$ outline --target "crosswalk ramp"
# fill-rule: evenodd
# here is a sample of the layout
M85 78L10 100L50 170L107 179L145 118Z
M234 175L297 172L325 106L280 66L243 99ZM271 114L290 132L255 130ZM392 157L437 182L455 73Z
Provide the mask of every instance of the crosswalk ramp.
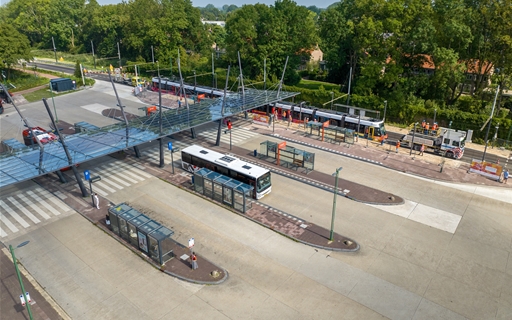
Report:
M19 191L8 194L3 194L0 198L0 238L4 238L18 233L24 230L41 224L54 218L67 213L71 213L72 209L63 202L66 196L61 193L55 195L40 187L33 186Z

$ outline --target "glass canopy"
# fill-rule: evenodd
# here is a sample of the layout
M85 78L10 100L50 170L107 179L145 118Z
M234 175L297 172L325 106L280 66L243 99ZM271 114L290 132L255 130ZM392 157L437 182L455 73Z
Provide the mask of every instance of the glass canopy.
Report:
M230 93L226 95L224 111L222 114L223 97L216 99L205 99L198 103L192 104L187 108L183 106L177 109L163 109L161 117L161 130L159 111L148 116L136 118L128 122L128 126L123 122L89 131L70 135L64 138L70 154L71 161L69 161L60 142L54 142L43 145L42 149L38 147L12 148L7 152L0 155L0 188L37 177L61 169L135 146L216 120L293 97L300 93L295 92L249 89L245 88L245 93Z

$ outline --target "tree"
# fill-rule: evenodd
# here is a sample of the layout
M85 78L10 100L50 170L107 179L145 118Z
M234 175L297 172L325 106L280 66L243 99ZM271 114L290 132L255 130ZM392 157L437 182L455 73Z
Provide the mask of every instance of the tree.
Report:
M33 59L30 53L30 43L27 37L19 32L11 25L7 23L0 23L0 29L3 32L0 32L0 43L3 45L0 45L0 60L8 70L12 65L17 64L20 59L29 60ZM7 77L9 78L9 71L8 71Z
M310 52L318 42L313 18L315 14L303 7L298 6L295 2L288 0L283 1L276 1L275 7L269 7L263 4L247 5L229 15L226 22L226 40L227 58L233 63L237 62L238 52L240 52L245 75L255 78L262 77L264 60L267 59L267 72L269 76L280 78L287 56L289 60L285 78L290 85L300 80L296 72L297 67L305 60L309 60Z

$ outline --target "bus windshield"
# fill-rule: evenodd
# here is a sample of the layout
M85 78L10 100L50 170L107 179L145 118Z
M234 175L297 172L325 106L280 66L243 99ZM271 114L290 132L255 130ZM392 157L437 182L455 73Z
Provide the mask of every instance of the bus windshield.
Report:
M271 177L270 172L265 173L265 174L258 178L257 183L257 190L255 190L259 193L271 186Z

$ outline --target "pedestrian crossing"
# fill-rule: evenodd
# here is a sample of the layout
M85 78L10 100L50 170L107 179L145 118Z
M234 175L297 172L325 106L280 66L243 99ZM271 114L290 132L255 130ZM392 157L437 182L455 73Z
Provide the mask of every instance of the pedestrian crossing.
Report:
M3 194L0 198L0 238L3 238L20 233L23 230L39 225L56 217L67 213L71 213L73 210L62 201L66 196L61 193L57 196L38 186L32 186L22 190L18 190L9 194Z
M93 188L93 192L97 193L102 196L107 196L121 190L143 181L154 176L144 172L145 168L141 165L127 163L123 161L117 160L95 166L93 170L94 174L100 176L102 180L96 181L92 184ZM75 180L74 176L71 176L70 179Z

